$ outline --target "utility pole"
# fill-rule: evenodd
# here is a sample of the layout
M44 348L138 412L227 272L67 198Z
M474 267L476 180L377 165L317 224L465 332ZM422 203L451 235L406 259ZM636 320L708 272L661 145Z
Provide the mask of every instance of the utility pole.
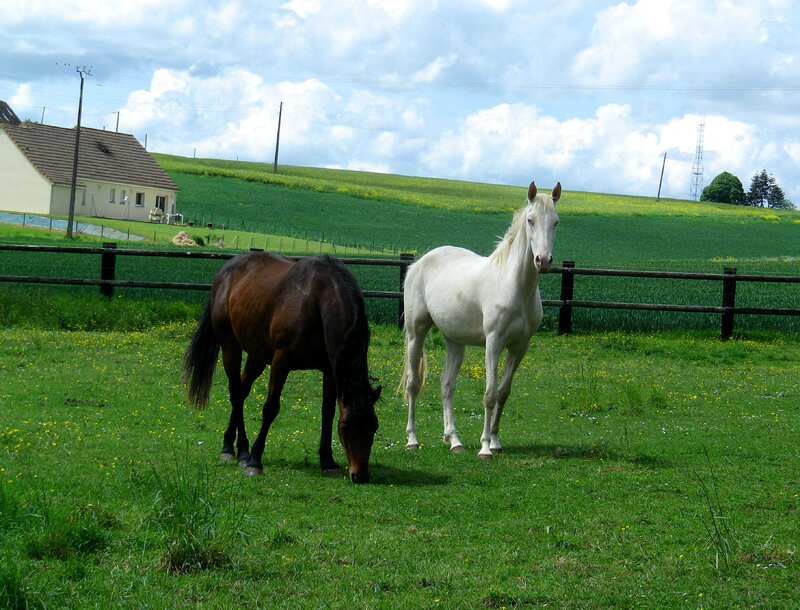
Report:
M666 159L667 155L667 152L665 152L663 157L662 166L658 188L657 201L660 201L660 197L661 191L664 172Z
M116 116L116 125L115 132L119 133L119 127L120 113L121 112L117 111Z
M144 142L144 147L146 151L147 149L148 135L146 132Z
M44 124L44 120L45 114L46 106L43 106L41 118L40 124Z
M279 115L277 131L276 139L275 154L273 168L273 173L277 173L278 160L279 148L280 132L282 115L282 100L279 107Z
M78 115L75 133L75 144L70 194L69 208L67 230L67 238L74 238L73 232L74 214L78 165L82 107L82 101L84 85L84 80L86 76L91 76L91 70L86 66L80 66L75 69L80 77L80 89Z

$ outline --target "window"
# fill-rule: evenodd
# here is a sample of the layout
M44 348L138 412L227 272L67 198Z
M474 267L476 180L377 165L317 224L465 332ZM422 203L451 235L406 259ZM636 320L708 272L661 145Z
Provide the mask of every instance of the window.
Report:
M110 191L109 202L111 203L115 203L115 190L113 187Z
M156 208L160 209L162 211L166 211L166 197L162 195L157 195L156 198Z
M141 207L143 207L145 203L145 194L141 192L137 192L135 198L135 205Z
M122 189L120 199L120 204L125 205L127 204L127 191Z

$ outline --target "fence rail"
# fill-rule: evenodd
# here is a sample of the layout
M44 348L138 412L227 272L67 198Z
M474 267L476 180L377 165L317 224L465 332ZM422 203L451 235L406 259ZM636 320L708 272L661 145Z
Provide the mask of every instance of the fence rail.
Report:
M705 273L579 268L571 261L564 261L563 266L551 268L550 273L561 274L561 287L560 298L556 300L543 300L543 307L558 307L558 328L561 335L572 331L572 312L574 308L634 310L711 314L720 315L720 337L728 340L733 334L735 315L800 316L800 308L735 307L736 284L742 282L763 282L800 284L800 276L737 274L735 268L727 267L723 273ZM0 275L0 283L99 286L101 294L111 297L116 288L166 289L208 291L212 285L207 283L171 282L116 279L116 259L120 256L129 256L194 259L228 260L239 254L189 250L173 251L119 248L113 243L106 243L101 247L76 247L37 245L0 244L0 251L51 253L90 254L101 256L100 279L48 277L17 275ZM580 275L589 276L666 279L722 282L721 306L681 304L637 303L581 300L573 298L575 277ZM399 259L357 258L341 258L344 264L399 268L399 289L395 291L364 290L365 298L398 299L397 322L401 323L403 308L403 284L407 269L414 259L413 255L403 253ZM305 257L300 256L286 256L294 261Z

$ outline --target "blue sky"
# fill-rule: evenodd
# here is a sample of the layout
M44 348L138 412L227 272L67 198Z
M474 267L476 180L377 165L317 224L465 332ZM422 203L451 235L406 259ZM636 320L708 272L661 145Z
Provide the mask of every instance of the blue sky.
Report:
M24 118L39 120L44 105L47 124L74 125L78 86L75 65L90 64L94 73L86 84L84 125L113 128L120 110L120 129L147 140L151 151L254 160L272 160L278 103L284 101L281 161L286 163L394 172L516 184L561 182L569 189L654 195L664 151L668 154L664 193L676 197L688 197L698 122L706 121L705 182L722 170L735 172L747 186L751 175L762 167L775 174L791 199L800 202L800 58L797 51L800 19L797 2L785 0L720 1L692 0L629 0L625 2L478 0L473 2L438 0L345 1L165 0L5 0L0 19L0 95Z

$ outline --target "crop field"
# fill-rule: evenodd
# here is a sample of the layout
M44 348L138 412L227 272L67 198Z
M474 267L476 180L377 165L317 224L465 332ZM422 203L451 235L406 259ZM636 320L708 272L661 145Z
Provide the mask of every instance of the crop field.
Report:
M370 370L385 387L377 410L381 423L370 462L374 482L362 487L318 474L320 378L317 373L293 373L284 392L283 409L267 440L264 477L246 479L237 466L219 464L217 456L228 411L223 374L217 376L209 410L194 412L184 404L178 363L193 327L177 323L141 332L74 332L16 329L0 330L0 606L17 608L158 607L414 608L795 607L800 564L797 518L800 507L800 348L796 342L778 339L721 343L704 334L539 336L519 372L501 431L507 451L487 464L477 459L483 377L480 351L468 351L456 398L456 417L469 452L451 456L439 440L441 421L437 379L443 355L440 338L429 339L431 375L417 414L422 449L412 454L404 449L405 410L391 389L397 384L402 350L399 330L374 327ZM245 409L248 429L255 431L265 388L259 381Z
M401 251L421 253L441 244L456 244L487 254L510 221L511 213L524 202L524 188L355 172L282 166L276 175L264 164L211 160L197 160L159 155L158 159L180 186L179 208L187 217L226 226L225 246L260 247L294 253L329 251L341 255L389 255ZM558 208L562 219L554 253L557 262L568 259L586 267L722 272L724 266L735 266L740 273L797 274L800 261L800 212L781 212L669 200L656 203L653 198L617 196L566 191ZM721 304L721 283L579 277L576 281L575 299L705 305ZM718 326L717 316L593 310L576 310L575 328L590 330L710 329ZM220 264L210 263L120 259L119 278L208 282ZM0 254L0 265L37 275L78 274L85 277L97 277L100 257L54 261L53 256ZM796 285L738 284L736 305L756 307L795 307L800 300ZM800 332L800 318L737 317L737 332L746 333L763 329ZM357 269L356 274L364 289L397 290L397 270ZM390 323L397 315L394 302L370 302L371 320ZM559 276L542 277L543 298L559 298ZM124 294L155 299L176 298L176 293ZM159 241L165 242L176 229L158 226ZM185 302L199 303L200 294L179 295ZM224 232L215 228L209 233L213 244ZM143 224L106 221L120 228ZM544 328L553 327L553 311L549 311ZM242 236L234 243L234 229Z

